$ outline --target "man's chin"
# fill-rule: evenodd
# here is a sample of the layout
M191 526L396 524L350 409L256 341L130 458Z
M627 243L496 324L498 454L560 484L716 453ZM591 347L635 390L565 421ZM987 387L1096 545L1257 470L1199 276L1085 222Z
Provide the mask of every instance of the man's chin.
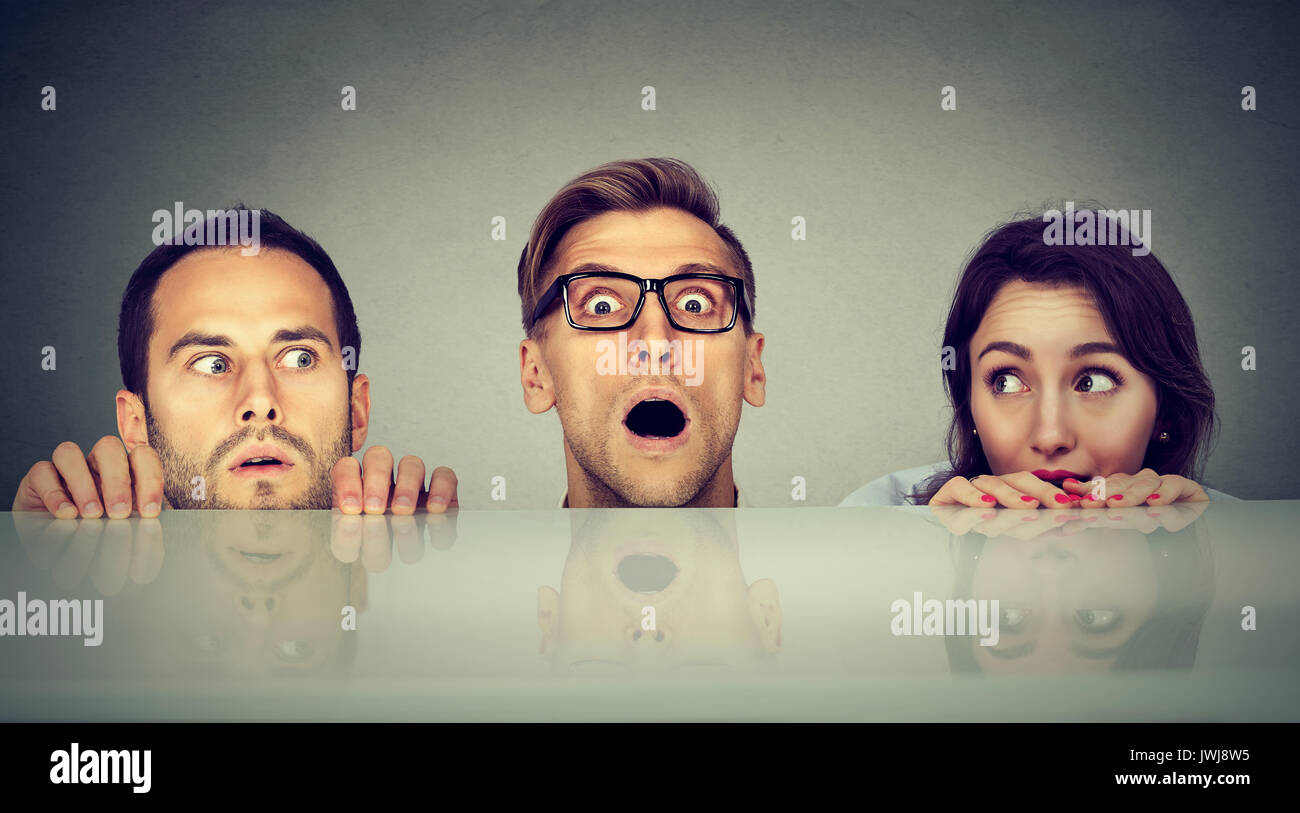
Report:
M674 461L675 465L645 466L642 460L637 464L620 467L617 472L618 487L613 489L625 502L641 507L677 507L692 502L707 483L704 472L698 470L698 465L693 469L680 464L685 461Z
M308 509L329 510L332 506L332 493L328 488L290 487L282 483L263 480L253 481L220 482L202 498L196 498L191 494L178 495L180 499L168 498L172 508L244 510L291 510Z
M251 495L245 498L245 507L249 509L284 510L301 509L308 510L312 509L327 510L332 507L332 492L302 488L291 490L279 485L261 481Z

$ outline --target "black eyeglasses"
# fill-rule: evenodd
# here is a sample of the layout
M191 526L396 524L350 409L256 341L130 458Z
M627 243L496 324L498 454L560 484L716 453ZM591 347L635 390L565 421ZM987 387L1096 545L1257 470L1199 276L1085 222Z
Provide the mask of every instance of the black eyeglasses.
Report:
M732 329L741 310L749 313L744 300L744 283L738 278L712 273L686 273L659 279L644 279L626 273L597 271L560 275L537 303L532 319L534 325L557 299L562 297L569 326L579 330L602 331L622 330L633 324L641 313L647 292L656 292L669 322L677 330L700 333L721 333Z

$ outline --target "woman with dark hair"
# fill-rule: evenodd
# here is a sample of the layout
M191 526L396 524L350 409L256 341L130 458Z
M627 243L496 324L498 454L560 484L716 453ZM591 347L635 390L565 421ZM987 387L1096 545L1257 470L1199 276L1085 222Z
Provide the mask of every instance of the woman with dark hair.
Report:
M944 334L943 379L954 413L948 434L949 462L895 473L867 485L847 497L841 505L919 504L1017 508L1121 506L1232 498L1197 484L1214 430L1214 394L1201 364L1191 313L1167 271L1152 253L1126 245L1055 245L1045 237L1046 217L1013 221L992 231L967 264L956 287ZM1097 234L1114 233L1120 224L1097 220Z
M944 642L952 671L994 674L1079 673L1109 669L1187 669L1195 664L1200 634L1216 588L1210 538L1193 524L1176 533L1161 527L1145 532L1132 527L1115 530L1106 522L1102 528L1090 527L1069 538L1051 535L1027 539L969 533L949 539L956 572L952 592L954 600L986 601L998 597L998 641L982 647L972 635L946 635Z

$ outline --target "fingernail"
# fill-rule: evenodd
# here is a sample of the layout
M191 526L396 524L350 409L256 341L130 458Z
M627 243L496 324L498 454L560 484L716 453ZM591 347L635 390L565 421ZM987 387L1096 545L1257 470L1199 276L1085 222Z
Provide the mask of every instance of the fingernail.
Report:
M160 512L160 504L157 502L150 502L145 505L143 512L144 514L151 515L156 514Z
M990 503L996 503L996 498L991 495L984 494L981 498L983 502Z
M432 496L430 502L434 504L445 505L448 503L447 498L442 496Z
M1113 495L1110 499L1118 501L1120 501L1123 499L1122 495Z
M75 513L75 506L69 502L65 501L60 504L55 512L60 514L64 513L70 509Z
M1070 495L1070 499L1072 502L1076 502L1081 500L1083 498L1079 495Z
M1058 494L1054 496L1056 501L1061 504L1069 503L1070 499L1067 495L1063 494Z
M359 500L354 496L343 497L342 504L343 507L351 508L355 508L359 506Z
M1080 481L1074 478L1067 478L1062 482L1069 483L1079 483Z
M94 501L89 501L84 507L83 514L88 515L98 515L102 510L98 502Z
M366 500L366 506L367 510L374 511L378 511L382 509L382 502L377 498L373 497Z
M124 516L130 514L130 506L124 502L118 502L112 505L109 512L111 516Z
M1034 502L1036 498L1026 495L1022 495L1021 500L1025 502Z
M1095 501L1095 497L1091 494L1087 494L1089 495L1086 495L1086 499L1090 501Z
M394 506L407 507L411 506L411 499L406 496L401 496L396 498L394 502Z
M1158 500L1161 496L1157 493L1152 493L1148 498L1148 500Z

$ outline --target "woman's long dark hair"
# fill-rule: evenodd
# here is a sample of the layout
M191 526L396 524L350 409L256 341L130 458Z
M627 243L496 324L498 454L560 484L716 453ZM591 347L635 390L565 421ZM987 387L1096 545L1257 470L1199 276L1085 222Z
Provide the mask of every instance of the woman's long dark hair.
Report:
M971 385L970 341L997 293L1006 283L1015 281L1081 288L1088 291L1128 363L1154 380L1158 401L1156 425L1170 436L1167 442L1151 441L1144 453L1143 467L1198 480L1215 430L1214 393L1201 364L1191 312L1166 269L1152 253L1135 257L1132 245L1048 245L1044 238L1045 221L1041 216L1008 223L992 230L967 263L958 282L946 324L942 346L955 349L955 368L942 370L944 385L954 412L947 436L949 468L921 483L909 498L923 505L953 476L971 477L992 473L977 436L970 407Z

